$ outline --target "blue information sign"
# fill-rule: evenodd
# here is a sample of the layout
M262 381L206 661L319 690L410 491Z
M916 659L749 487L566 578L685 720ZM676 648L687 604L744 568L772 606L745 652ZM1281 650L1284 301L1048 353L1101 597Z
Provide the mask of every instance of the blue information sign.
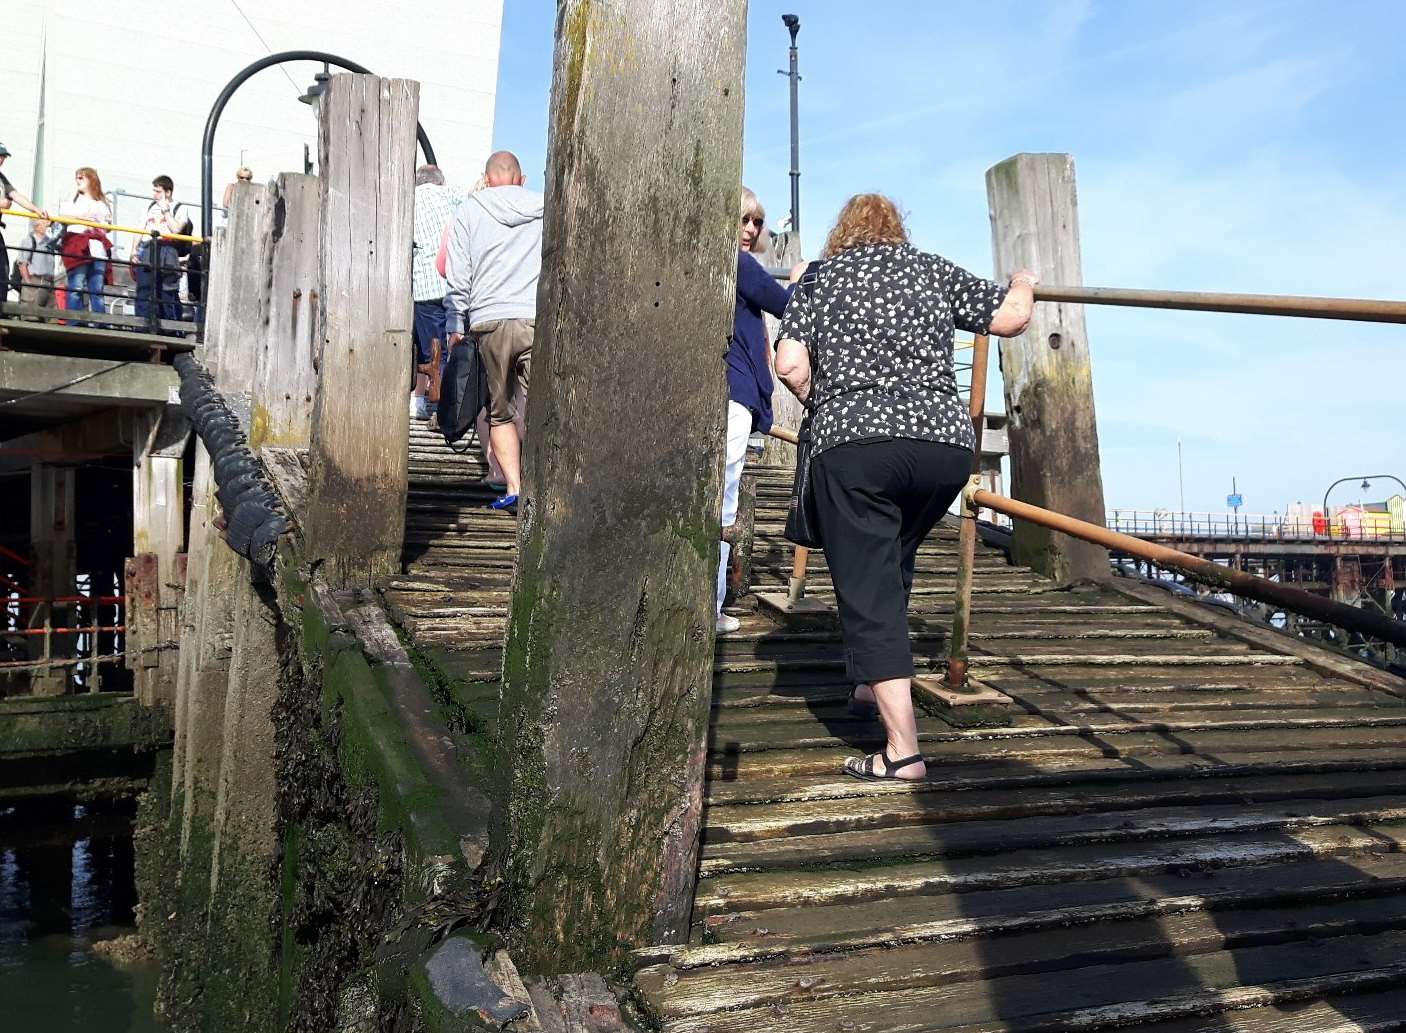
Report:
M1243 506L1243 496L1239 494L1232 494L1227 496L1227 506L1230 508L1238 508Z

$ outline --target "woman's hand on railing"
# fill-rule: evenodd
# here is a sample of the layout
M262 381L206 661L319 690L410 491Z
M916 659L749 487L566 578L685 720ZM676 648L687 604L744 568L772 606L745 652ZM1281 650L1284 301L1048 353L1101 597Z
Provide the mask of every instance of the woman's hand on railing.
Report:
M989 325L989 333L994 336L1009 337L1022 333L1030 321L1034 304L1034 287L1040 282L1037 275L1027 270L1019 270L1011 277L1007 294Z

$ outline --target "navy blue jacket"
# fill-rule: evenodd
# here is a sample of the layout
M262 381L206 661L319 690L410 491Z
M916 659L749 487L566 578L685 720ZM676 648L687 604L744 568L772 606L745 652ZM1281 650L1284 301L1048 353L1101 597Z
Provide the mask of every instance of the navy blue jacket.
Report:
M773 383L767 351L769 343L762 312L781 317L795 287L782 287L750 253L739 250L734 328L726 360L730 399L748 409L753 414L753 431L764 432L770 429L773 417L771 403Z

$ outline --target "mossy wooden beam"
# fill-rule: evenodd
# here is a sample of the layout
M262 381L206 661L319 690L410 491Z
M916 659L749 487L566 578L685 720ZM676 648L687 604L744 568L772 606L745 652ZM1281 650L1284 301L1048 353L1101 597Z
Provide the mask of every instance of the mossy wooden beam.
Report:
M503 829L517 936L527 968L559 972L595 968L626 947L686 936L695 874L713 645L713 597L718 549L725 351L732 322L741 157L745 3L633 0L609 4L564 0L559 5L549 144L545 244L527 425L526 478L504 668L502 764L511 774Z

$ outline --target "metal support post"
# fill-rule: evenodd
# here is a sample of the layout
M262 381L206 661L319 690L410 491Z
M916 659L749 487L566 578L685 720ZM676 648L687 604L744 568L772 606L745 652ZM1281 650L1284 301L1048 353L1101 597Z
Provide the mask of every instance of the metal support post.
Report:
M92 626L91 631L90 651L91 661L89 676L88 692L99 692L101 687L99 638L100 632L100 619L97 604L90 604Z
M790 144L791 166L790 170L791 198L791 232L799 236L800 232L799 145L798 114L798 85L800 80L796 39L800 25L799 18L792 13L781 16L790 35L789 70L780 74L787 74L789 81L790 124Z
M159 330L160 302L160 258L161 239L158 231L152 229L148 242L148 265L150 277L149 306L147 321L149 331L154 334Z
M833 609L830 605L821 601L806 597L805 593L809 552L808 548L797 546L794 551L791 573L786 594L771 592L757 592L758 603L784 615L825 615L831 613ZM798 435L791 431L774 426L767 432L770 436L794 445L799 443Z
M979 334L973 342L972 373L969 407L974 427L974 444L971 477L960 499L960 518L957 579L952 633L948 645L948 661L946 684L949 690L956 692L964 690L967 684L971 597L974 574L977 510L971 499L972 493L982 487L981 462L985 420L984 408L989 359L989 336Z

